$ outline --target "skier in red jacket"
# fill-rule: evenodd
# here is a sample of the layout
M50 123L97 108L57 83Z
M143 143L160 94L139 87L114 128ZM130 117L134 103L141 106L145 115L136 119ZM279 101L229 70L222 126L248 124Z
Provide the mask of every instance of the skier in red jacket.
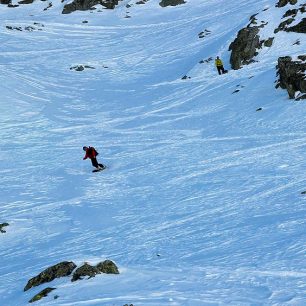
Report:
M96 151L94 147L88 147L84 146L83 149L86 152L84 157L83 160L87 160L85 159L90 158L93 166L94 167L98 170L101 170L106 167L102 164L99 164L96 158L99 153Z

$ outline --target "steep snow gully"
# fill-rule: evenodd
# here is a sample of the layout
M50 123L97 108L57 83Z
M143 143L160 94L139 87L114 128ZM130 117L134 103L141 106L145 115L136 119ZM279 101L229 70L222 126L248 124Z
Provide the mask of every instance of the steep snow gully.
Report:
M286 11L300 6L302 1L282 7L275 7L277 0L254 1L188 0L183 5L161 7L158 1L120 1L114 10L108 10L99 5L93 10L61 15L65 1L36 1L13 8L0 3L0 206L0 223L8 223L0 237L0 306L25 306L33 296L48 286L56 289L35 305L86 305L181 305L305 305L306 264L305 255L305 154L306 140L305 121L306 109L304 101L289 100L286 90L275 88L277 59L283 55L295 58L306 50L305 33L273 32ZM109 258L117 264L120 275L100 274L91 279L71 282L69 277L55 279L50 284L22 291L28 280L50 266L62 261L73 261L79 265L87 261L94 265ZM263 38L274 37L272 46L262 48L251 63L238 70L230 70L228 47L240 29L247 26L250 16L257 13L258 23L265 24L260 31ZM100 153L98 159L109 167L103 172L92 174L90 162L82 161L84 145L94 145ZM220 56L229 72L219 77L211 59Z

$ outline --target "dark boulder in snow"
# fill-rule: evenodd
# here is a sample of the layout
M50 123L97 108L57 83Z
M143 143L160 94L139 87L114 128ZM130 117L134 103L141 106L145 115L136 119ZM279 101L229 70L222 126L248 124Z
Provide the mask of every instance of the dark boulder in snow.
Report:
M253 57L257 55L256 49L260 47L260 42L258 32L259 34L259 27L247 27L240 30L235 40L231 43L229 47L229 51L232 51L230 59L231 67L236 70L240 68L244 64L248 64L252 61Z
M6 230L2 229L5 227L10 225L7 223L3 223L1 224L0 225L0 232L2 233L6 233Z
M306 98L306 81L305 77L306 63L306 56L299 56L299 61L292 61L292 58L288 56L284 57L280 57L278 60L278 66L277 64L279 79L277 86L287 90L289 95L290 99L296 98L298 100Z
M102 273L111 274L119 274L119 272L118 268L113 261L109 260L104 260L106 261L100 262L100 263L96 265L97 269Z
M73 282L81 279L86 276L87 276L90 278L95 276L95 275L100 273L97 267L89 265L88 263L84 263L84 265L83 265L77 269L76 270L73 274L73 276L71 280Z
M29 303L31 303L39 300L43 298L44 297L45 297L51 292L57 288L53 288L47 287L49 288L46 288L41 291L37 294L30 300L29 299Z
M186 3L184 0L162 0L159 4L161 7L174 6L180 5Z
M33 287L38 286L44 283L50 282L56 278L67 276L71 274L72 272L76 267L76 266L73 262L69 262L65 261L60 263L59 263L46 269L42 272L28 281L27 285L25 286L24 291L26 291Z
M70 3L65 5L63 9L62 14L68 14L78 10L83 11L89 10L92 9L95 5L99 4L103 6L108 9L114 9L116 5L117 5L119 0L72 0L74 1Z
M101 262L95 266L91 266L90 264L86 263L85 263L80 267L73 273L72 282L79 280L86 276L88 276L88 278L94 277L98 274L104 273L109 274L119 274L119 271L116 265L110 260L106 260L102 262Z

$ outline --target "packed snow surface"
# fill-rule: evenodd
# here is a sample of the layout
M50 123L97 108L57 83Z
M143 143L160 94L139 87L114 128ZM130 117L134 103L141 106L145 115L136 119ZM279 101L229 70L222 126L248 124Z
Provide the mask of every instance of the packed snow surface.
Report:
M306 280L305 239L305 192L306 103L289 100L285 90L275 88L277 57L288 55L295 57L306 51L305 34L279 32L270 48L262 48L254 63L221 76L217 75L213 61L201 64L201 60L220 55L226 68L230 68L228 46L241 28L246 26L251 15L259 12L258 20L270 23L261 31L263 37L275 36L273 32L285 11L299 5L275 8L276 0L253 0L235 1L213 0L189 0L185 5L161 8L156 0L151 0L140 6L133 1L121 1L114 11L98 6L96 10L61 15L64 4L57 0L47 11L48 2L37 1L14 9L0 4L0 184L1 200L0 223L8 221L7 233L0 235L0 306L26 306L30 298L47 286L58 288L36 305L110 305L121 306L127 303L137 306L154 305L305 305ZM106 259L112 259L119 267L120 275L99 275L94 278L71 283L69 278L61 278L49 284L22 292L28 280L49 266L68 259L80 264L86 261L93 264ZM94 146L99 152L98 160L109 167L104 171L92 174L90 160L82 161L84 144ZM91 66L83 71L69 69L78 65ZM206 29L210 32L203 39L197 35ZM23 31L11 30L5 26L22 27ZM24 29L28 26L34 27L31 32ZM293 45L299 38L302 43Z

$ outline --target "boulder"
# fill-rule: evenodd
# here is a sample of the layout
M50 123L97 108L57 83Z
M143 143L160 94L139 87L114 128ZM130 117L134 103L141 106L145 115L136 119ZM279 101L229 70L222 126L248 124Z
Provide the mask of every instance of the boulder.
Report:
M94 277L95 275L100 274L100 272L97 267L89 265L88 263L84 263L84 265L83 265L77 269L76 270L73 274L73 276L71 280L73 282L79 280L84 278L82 277L88 276L88 278Z
M0 232L3 233L7 233L5 232L7 231L2 228L6 227L10 225L7 223L3 223L1 224L0 225Z
M159 4L161 7L174 6L180 5L186 3L184 0L161 0L161 2Z
M103 6L108 9L114 9L116 5L117 5L119 0L74 0L70 3L65 5L63 9L62 14L68 14L78 10L83 11L92 9L95 5L99 4Z
M24 291L26 291L33 287L38 286L44 283L50 282L56 278L58 278L70 275L72 272L76 267L76 265L72 262L65 261L60 263L59 263L46 269L36 276L29 280L27 284L24 289Z
M43 298L44 297L45 297L51 292L57 288L52 288L48 287L41 291L37 294L30 300L29 299L29 303L31 303L39 300Z
M0 4L8 5L11 4L11 0L0 0Z
M109 260L104 260L106 261L100 262L100 263L96 265L96 267L101 273L112 274L119 274L119 272L118 268L113 261Z
M280 57L278 60L278 64L277 66L279 78L278 83L276 87L280 86L282 88L287 90L290 99L294 99L296 97L296 93L300 92L299 99L306 99L306 81L305 77L306 63L304 59L304 56L300 56L298 61L292 61L292 58L288 56L285 57Z
M268 38L268 39L264 41L264 46L267 47L271 47L273 43L274 39L274 37L272 37Z
M229 47L229 51L232 51L230 59L231 67L236 70L240 68L243 64L247 64L252 61L253 57L257 55L256 49L260 47L260 42L258 32L259 34L259 27L247 27L240 30L235 40L231 43Z

